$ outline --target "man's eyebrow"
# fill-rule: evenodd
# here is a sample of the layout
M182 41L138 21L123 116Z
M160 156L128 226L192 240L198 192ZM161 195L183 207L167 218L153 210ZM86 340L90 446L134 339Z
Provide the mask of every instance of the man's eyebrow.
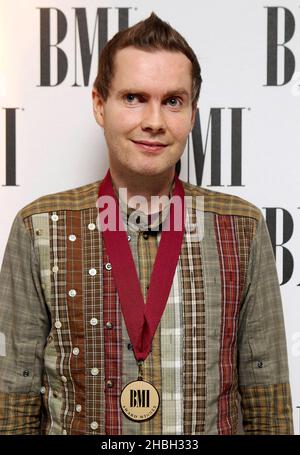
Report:
M142 96L146 96L150 95L146 92L141 90L130 88L126 89L124 89L117 92L117 96L122 96L128 93L135 94L144 95ZM190 96L186 89L182 88L177 88L179 89L170 90L166 92L163 96L164 98L169 96L180 95L184 95L188 97Z

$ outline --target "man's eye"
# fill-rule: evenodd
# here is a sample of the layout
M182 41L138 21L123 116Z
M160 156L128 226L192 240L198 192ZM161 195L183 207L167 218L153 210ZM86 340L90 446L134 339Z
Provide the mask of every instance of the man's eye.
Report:
M134 94L129 94L125 95L125 100L130 102L134 100L136 97L136 95Z
M168 101L170 102L171 101L175 101L178 103L172 103L170 104L174 107L178 107L177 106L182 104L180 99L175 97L172 97L171 99L170 97Z

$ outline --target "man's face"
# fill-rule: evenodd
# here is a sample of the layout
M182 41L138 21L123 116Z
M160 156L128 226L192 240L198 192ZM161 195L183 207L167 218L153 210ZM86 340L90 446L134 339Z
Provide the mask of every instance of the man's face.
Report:
M196 111L192 111L191 96L192 81L191 76L191 62L183 53L179 52L160 51L148 52L131 47L127 47L117 52L115 59L115 75L112 81L108 98L105 103L94 88L93 93L94 114L97 122L103 128L108 148L111 173L133 176L137 174L141 176L168 175L174 171L174 167L184 150L188 134L192 129ZM159 149L152 147L146 147L136 143L142 141L158 142L165 145Z

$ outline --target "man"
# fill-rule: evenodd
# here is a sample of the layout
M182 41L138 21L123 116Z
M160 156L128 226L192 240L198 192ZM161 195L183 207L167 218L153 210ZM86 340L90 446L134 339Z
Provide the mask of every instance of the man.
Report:
M148 19L116 34L103 50L92 94L95 119L104 130L109 156L109 170L104 179L85 186L39 198L19 211L13 223L3 261L0 284L1 330L5 344L5 355L0 358L0 433L8 434L236 434L238 423L238 398L240 393L244 431L250 434L293 434L293 425L285 335L280 293L272 250L262 213L253 205L237 197L211 191L181 181L174 172L194 123L201 82L200 69L196 56L181 35L152 13ZM116 202L122 210L111 211L119 227L104 228L107 212L103 200ZM182 204L179 214L170 202L175 195ZM174 225L178 218L185 223L175 230ZM163 201L153 203L151 196L161 196ZM200 226L195 233L190 226ZM163 229L169 220L169 230Z

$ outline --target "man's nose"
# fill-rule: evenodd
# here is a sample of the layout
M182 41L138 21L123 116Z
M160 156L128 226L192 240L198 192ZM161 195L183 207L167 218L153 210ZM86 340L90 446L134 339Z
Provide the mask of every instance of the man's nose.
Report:
M142 128L143 129L156 131L165 129L165 124L164 115L162 111L162 107L160 102L156 102L154 101L152 102L148 102L143 112L143 116L141 124Z

